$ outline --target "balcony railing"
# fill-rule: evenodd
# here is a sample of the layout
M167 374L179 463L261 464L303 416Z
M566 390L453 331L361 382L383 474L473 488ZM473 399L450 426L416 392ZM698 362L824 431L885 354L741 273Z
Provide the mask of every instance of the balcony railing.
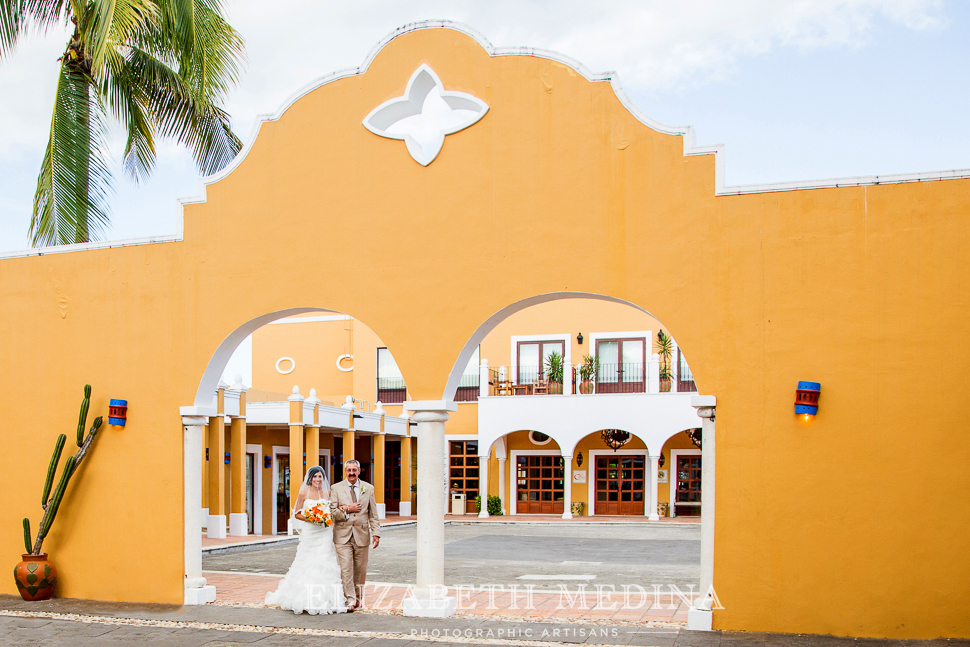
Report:
M384 404L393 404L405 402L407 389L403 377L378 377L377 400Z
M478 395L502 396L506 395L585 394L595 393L606 394L682 392L698 392L692 374L679 349L671 366L674 379L660 379L660 362L656 355L644 362L607 363L599 362L596 374L588 383L581 379L578 365L566 367L565 380L561 383L547 383L538 366L496 367L481 365ZM473 376L464 376L461 387L467 383L471 387ZM483 386L481 381L487 378L487 384Z
M644 363L640 362L631 362L629 363L600 363L596 378L596 393L641 393L646 392Z
M480 389L480 378L478 374L466 374L462 376L455 398L455 402L474 402L478 400Z

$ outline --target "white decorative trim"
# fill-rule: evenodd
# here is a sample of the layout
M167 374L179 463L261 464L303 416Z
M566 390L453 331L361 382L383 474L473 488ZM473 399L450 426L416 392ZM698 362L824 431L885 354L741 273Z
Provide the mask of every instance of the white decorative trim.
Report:
M306 317L294 317L276 320L266 325L295 324L317 322L324 322L350 320L353 319L350 315L339 314L341 315L314 316Z
M715 158L715 196L811 189L934 181L970 178L970 169L960 169L919 173L861 176L856 177L727 187L723 186L724 172L724 145L697 146L692 126L668 126L654 120L641 111L627 96L614 72L594 73L573 58L553 51L524 47L495 47L476 30L461 23L442 20L428 20L408 24L395 30L378 42L359 67L337 71L313 81L291 95L275 113L257 116L250 136L235 159L220 171L199 180L199 195L178 199L177 234L173 235L87 243L80 243L0 253L0 259L15 258L149 244L179 242L184 239L184 205L206 203L206 187L227 177L243 162L254 145L256 137L263 123L277 121L297 101L314 90L338 80L364 74L378 53L394 39L411 32L427 29L450 29L466 35L477 41L491 57L519 55L547 59L569 66L589 82L609 82L621 104L637 119L650 128L660 133L683 136L683 155L688 156L713 154ZM463 367L468 362L465 356Z
M675 510L675 500L679 477L677 469L677 460L678 456L698 455L702 455L702 451L698 449L671 449L670 454L670 466L668 467L671 475L668 479L668 502L671 519L676 517Z
M593 471L593 476L588 478L587 508L588 516L595 516L596 470L596 457L606 455L631 455L644 457L644 516L649 516L651 493L649 485L650 479L649 472L650 471L648 449L606 450L593 449L588 451L588 471Z
M535 430L530 430L528 436L530 441L535 445L540 446L545 445L553 441L552 437L542 432L538 432ZM534 436L535 433L542 433L547 436L545 441L540 442L535 439Z
M519 455L559 456L563 456L562 452L558 449L554 450L510 450L509 455L510 466L509 471L510 490L509 515L517 515L517 510L518 481L517 474L517 459ZM572 466L568 464L564 466L564 487L570 487L570 482L565 478L565 474Z
M295 360L290 357L280 357L275 364L275 368L278 373L282 375L286 375L291 373L295 368ZM291 363L291 367L285 371L280 368L280 364L285 361L289 361Z
M478 122L488 111L489 106L480 99L468 93L446 90L436 73L426 64L422 63L410 77L403 96L390 99L372 110L362 122L365 127L378 136L405 141L407 149L414 160L423 166L428 166L439 154L446 136L463 130Z
M253 525L254 535L259 536L263 536L262 525L262 495L263 471L262 444L246 444L246 454L255 454L253 481Z
M517 348L519 342L560 341L564 342L564 366L571 366L571 345L572 335L568 333L566 334L530 335L513 335L510 339L510 367L511 375L507 376L509 380L518 383Z
M348 368L341 367L341 362L345 359L353 360L354 358L353 354L341 354L336 360L336 367L339 371L344 372L350 372L354 370L354 366L352 365Z

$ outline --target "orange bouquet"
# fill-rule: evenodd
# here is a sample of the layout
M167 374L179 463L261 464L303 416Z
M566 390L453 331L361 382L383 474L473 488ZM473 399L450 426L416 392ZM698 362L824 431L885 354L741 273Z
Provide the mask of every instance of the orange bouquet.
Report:
M308 522L329 527L333 524L333 519L329 503L321 502L307 508L303 511L303 515Z

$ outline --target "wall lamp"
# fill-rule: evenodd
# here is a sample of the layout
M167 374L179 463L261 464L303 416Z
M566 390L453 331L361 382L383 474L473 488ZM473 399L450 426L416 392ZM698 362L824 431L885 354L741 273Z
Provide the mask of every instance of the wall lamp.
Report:
M582 345L583 343L584 338L582 333L580 331L577 336L577 341L578 345Z
M583 457L582 452L578 452L576 457L577 467L581 467L583 463Z
M818 408L818 402L820 394L820 383L807 381L799 381L796 391L795 411L796 415L802 416L806 421L810 420L817 414Z

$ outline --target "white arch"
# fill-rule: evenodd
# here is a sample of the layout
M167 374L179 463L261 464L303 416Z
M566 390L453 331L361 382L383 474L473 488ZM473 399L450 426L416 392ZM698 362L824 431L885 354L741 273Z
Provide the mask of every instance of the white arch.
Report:
M566 299L593 299L622 304L635 308L656 319L653 314L634 303L618 298L595 293L579 292L552 292L523 299L499 310L479 326L462 349L451 371L443 392L442 400L447 401L453 401L466 366L477 348L485 337L499 324L510 316L520 311L533 306L552 301Z
M218 388L218 383L232 354L242 341L260 327L276 320L295 315L311 312L337 312L332 310L312 307L299 307L276 311L257 317L246 322L234 330L222 341L213 354L204 372L195 397L194 406L198 408L208 408L212 406L212 399Z

